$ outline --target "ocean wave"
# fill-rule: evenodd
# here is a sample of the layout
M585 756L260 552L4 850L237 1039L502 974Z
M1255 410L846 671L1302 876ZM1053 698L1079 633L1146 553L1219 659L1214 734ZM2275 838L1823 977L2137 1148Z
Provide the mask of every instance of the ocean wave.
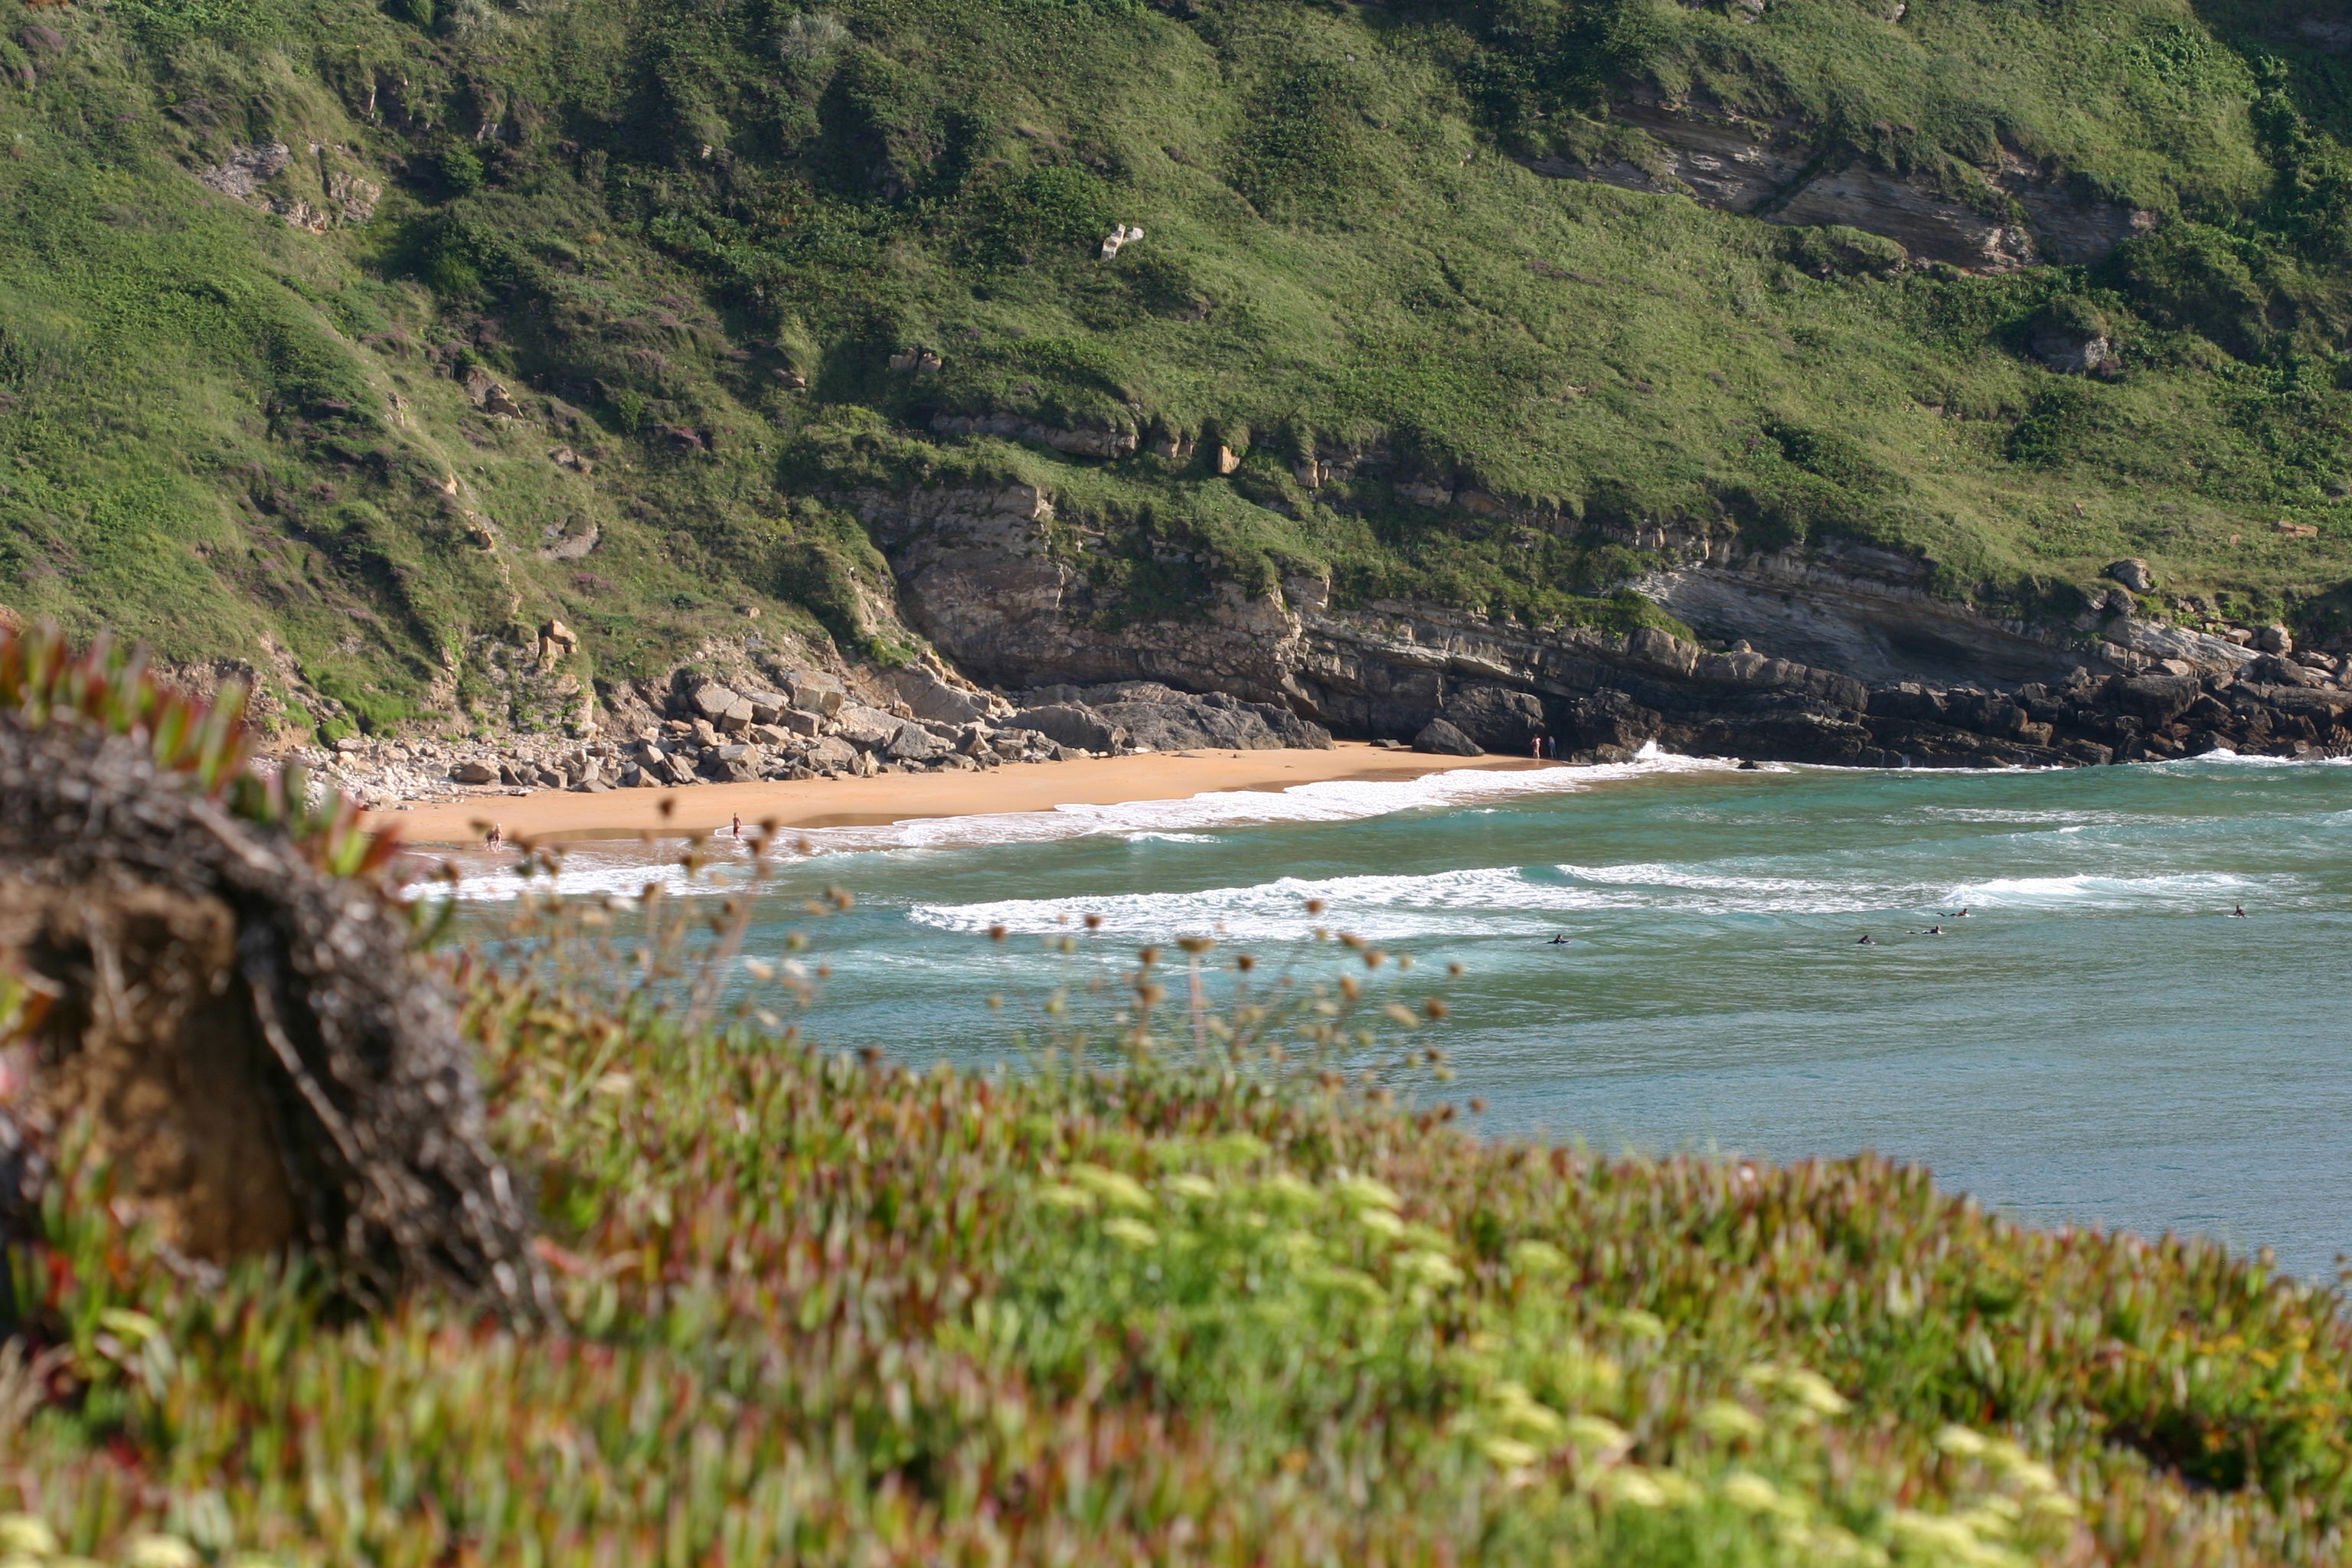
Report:
M2235 900L2248 889L2271 885L2262 880L2221 872L2192 872L2143 877L2124 877L2086 874L1990 879L1953 888L1939 896L1943 901L1969 907L2128 905L2153 900L2175 900L2196 895Z
M1457 768L1404 780L1340 780L1307 783L1280 789L1207 792L1186 798L1104 805L1073 804L1045 811L911 819L884 826L813 829L790 834L777 864L793 864L803 857L790 847L805 841L814 855L932 850L1042 843L1100 835L1172 842L1202 842L1204 830L1251 826L1348 822L1418 810L1460 809L1522 797L1581 792L1597 784L1660 773L1728 770L1736 764L1662 752L1652 743L1629 763L1504 771ZM536 878L538 889L569 896L634 895L649 880L682 896L729 892L740 888L749 853L723 838L708 845L719 867L690 879L675 865L676 850L576 845L565 855L554 882ZM511 900L524 890L525 881L475 853L452 858L466 870L456 891L467 901Z
M1374 941L1538 933L1556 930L1561 917L1612 911L1646 910L1681 914L1834 914L1913 907L1927 889L1748 874L1722 868L1644 863L1612 866L1491 867L1413 874L1297 878L1182 892L1145 892L1072 899L1025 899L916 906L909 918L936 929L974 932L999 926L1024 934L1071 929L1087 916L1120 936L1161 939L1198 934L1258 942L1297 939L1319 926ZM1305 912L1309 900L1325 906L1318 915Z
M1760 874L1759 869L1711 864L1632 863L1604 866L1559 865L1552 868L1572 880L1626 891L1616 902L1705 913L1835 913L1884 908L1903 890L1886 885Z
M2352 765L2352 756L2303 758L2241 754L2224 746L2189 757L2146 764L2153 771L2170 773L2193 770L2200 765L2281 768L2327 766L2337 767Z
M908 915L918 924L948 931L976 932L1001 926L1021 934L1045 933L1078 927L1087 917L1098 921L1101 931L1121 936L1160 940L1196 935L1255 942L1298 940L1323 927L1378 942L1492 931L1496 912L1529 907L1534 888L1516 868L1459 869L1428 875L1354 876L1315 879L1286 877L1269 882L1180 892L1147 892L1071 899L1018 899L955 905L917 905ZM1319 914L1307 912L1309 900L1325 905Z

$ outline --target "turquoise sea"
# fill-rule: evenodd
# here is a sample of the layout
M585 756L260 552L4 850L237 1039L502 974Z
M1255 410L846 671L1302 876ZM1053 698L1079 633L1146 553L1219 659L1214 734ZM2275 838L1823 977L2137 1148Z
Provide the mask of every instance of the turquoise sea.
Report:
M2352 1247L2352 1042L2341 995L2352 956L2352 766L2231 759L2061 772L1752 771L1665 757L1621 767L1477 773L814 834L814 858L790 858L764 896L749 951L776 960L788 928L806 928L829 974L803 1027L841 1047L877 1045L911 1064L1015 1062L1057 987L1108 1017L1086 984L1131 967L1139 945L1209 935L1215 995L1230 988L1232 955L1254 955L1256 983L1366 973L1318 926L1417 960L1371 972L1372 1001L1416 1002L1444 984L1453 1015L1415 1039L1444 1047L1459 1077L1421 1097L1486 1103L1477 1127L1654 1152L1696 1149L1787 1159L1871 1150L1932 1166L1941 1181L2032 1221L2209 1232L2318 1276ZM741 885L731 860L691 881L635 845L575 849L562 876L572 890L627 892L657 877L684 892ZM855 892L854 910L812 926L801 905L826 883ZM478 867L465 890L488 903L516 885L506 870Z

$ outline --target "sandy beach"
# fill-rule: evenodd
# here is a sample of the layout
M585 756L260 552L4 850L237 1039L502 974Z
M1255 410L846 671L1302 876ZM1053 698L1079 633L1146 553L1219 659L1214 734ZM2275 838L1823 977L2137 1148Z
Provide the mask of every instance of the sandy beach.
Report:
M1389 751L1362 742L1342 742L1332 749L1162 753L1006 766L983 772L885 773L871 778L699 785L683 789L625 789L596 794L545 790L520 796L491 789L471 798L368 814L367 826L415 844L478 844L488 823L501 824L509 840L688 836L724 828L739 815L747 827L768 820L785 829L876 826L914 819L1052 810L1055 806L1182 799L1210 792L1280 789L1296 784L1338 780L1405 780L1452 768L1518 769L1547 765L1509 757L1455 758Z

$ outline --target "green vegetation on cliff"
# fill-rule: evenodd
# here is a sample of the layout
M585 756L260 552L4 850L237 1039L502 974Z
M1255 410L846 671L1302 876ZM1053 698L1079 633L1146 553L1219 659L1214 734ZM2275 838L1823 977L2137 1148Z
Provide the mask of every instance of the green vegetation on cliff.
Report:
M384 728L427 714L546 723L574 710L579 679L655 673L715 642L830 635L852 652L893 655L886 568L842 508L851 489L954 479L1039 483L1129 563L1138 614L1178 605L1206 576L1156 570L1178 556L1255 585L1328 573L1339 603L1419 596L1532 619L1608 617L1654 524L1737 531L1755 544L1845 537L1933 558L1941 591L2019 613L2063 614L2108 560L2137 553L2213 607L2328 621L2352 563L2352 52L2327 6L2151 0L1771 0L1761 9L1657 0L1502 0L1361 7L1293 0L849 0L818 8L780 0L126 0L83 7L0 4L0 605L145 636L173 658L246 658L301 720ZM1533 170L1657 162L1659 146L1622 110L1661 102L1769 129L1809 169L1849 169L2008 223L2037 192L2142 218L2119 246L2084 264L1964 274L1852 226L1799 226ZM551 616L580 630L584 652L549 672L529 647ZM2049 369L2036 342L2106 342L2097 375Z

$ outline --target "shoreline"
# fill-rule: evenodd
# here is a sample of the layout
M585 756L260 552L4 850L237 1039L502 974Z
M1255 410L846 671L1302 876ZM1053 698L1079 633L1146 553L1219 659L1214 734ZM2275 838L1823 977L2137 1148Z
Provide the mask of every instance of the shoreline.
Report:
M1062 805L1114 805L1338 781L1404 781L1454 770L1523 771L1559 765L1515 756L1458 758L1387 750L1367 742L1346 742L1330 749L1137 754L1039 763L1013 763L982 772L887 773L864 778L700 784L688 788L633 788L595 794L545 789L520 795L490 787L464 799L367 811L362 820L371 831L394 833L404 845L478 846L488 823L501 824L509 842L694 837L724 830L737 815L749 826L772 820L779 830L886 826L904 821L1050 811Z

